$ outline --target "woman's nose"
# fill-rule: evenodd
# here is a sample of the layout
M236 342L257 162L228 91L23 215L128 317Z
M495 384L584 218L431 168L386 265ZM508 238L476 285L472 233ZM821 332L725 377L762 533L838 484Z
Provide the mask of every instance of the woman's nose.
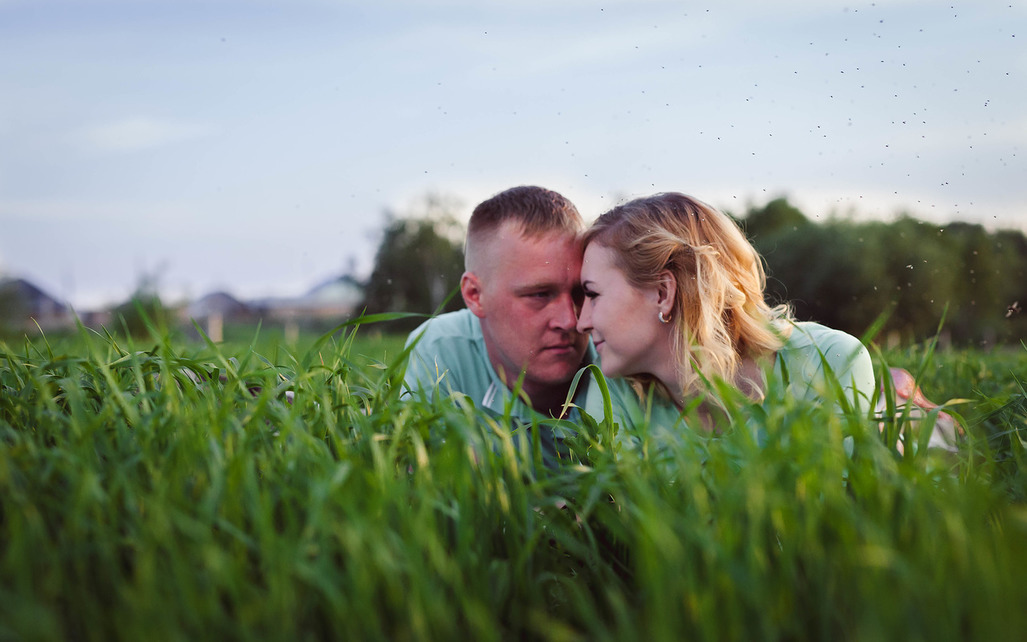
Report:
M586 334L592 329L591 320L591 303L587 298L583 303L581 307L577 322L577 331L582 334Z

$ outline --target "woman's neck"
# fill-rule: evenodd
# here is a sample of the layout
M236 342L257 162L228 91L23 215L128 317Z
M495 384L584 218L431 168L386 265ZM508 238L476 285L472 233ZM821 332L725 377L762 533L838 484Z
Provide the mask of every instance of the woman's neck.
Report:
M760 401L764 396L767 383L763 365L764 360L751 357L745 357L740 360L739 366L733 378L733 385L752 401ZM705 400L698 406L697 413L701 423L701 427L708 431L713 430L718 423L726 418L724 410L713 401ZM688 400L685 393L685 378L682 374L673 376L657 376L658 380L668 391L679 410L684 410ZM771 364L777 353L772 352L769 356Z

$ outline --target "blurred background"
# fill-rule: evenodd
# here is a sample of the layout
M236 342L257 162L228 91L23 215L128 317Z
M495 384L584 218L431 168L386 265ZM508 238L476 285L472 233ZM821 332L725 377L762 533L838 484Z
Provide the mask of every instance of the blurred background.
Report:
M333 325L361 311L432 311L442 307L460 275L462 227L475 203L514 184L540 184L562 192L576 203L587 221L626 198L667 190L687 192L737 217L767 260L772 298L793 302L799 314L860 335L888 313L881 336L892 342L932 336L944 316L943 341L982 346L1015 343L1027 336L1022 306L1026 305L1027 113L1027 5L1007 2L941 3L923 0L884 2L698 2L379 1L0 0L0 332L69 328L76 316L90 324L132 323L139 310L157 311L175 325L197 319L213 336L236 324L268 323L290 334Z

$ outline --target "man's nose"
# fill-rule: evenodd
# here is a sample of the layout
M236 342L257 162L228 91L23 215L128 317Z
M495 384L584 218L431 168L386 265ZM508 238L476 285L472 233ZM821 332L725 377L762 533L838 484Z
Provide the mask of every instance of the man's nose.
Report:
M553 324L557 329L574 331L577 324L577 312L574 300L571 295L566 295L561 297L558 303L558 307L554 314Z

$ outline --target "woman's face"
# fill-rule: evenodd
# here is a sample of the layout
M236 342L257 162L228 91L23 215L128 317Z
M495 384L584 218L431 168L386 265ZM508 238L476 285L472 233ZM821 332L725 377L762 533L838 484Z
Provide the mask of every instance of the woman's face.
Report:
M657 288L638 288L629 283L615 263L615 251L593 242L585 249L581 273L581 280L585 298L578 319L577 330L582 333L590 333L599 355L603 372L609 376L625 376L639 374L650 374L662 378L669 364L674 364L670 339L670 324L662 324L659 319L659 294Z

